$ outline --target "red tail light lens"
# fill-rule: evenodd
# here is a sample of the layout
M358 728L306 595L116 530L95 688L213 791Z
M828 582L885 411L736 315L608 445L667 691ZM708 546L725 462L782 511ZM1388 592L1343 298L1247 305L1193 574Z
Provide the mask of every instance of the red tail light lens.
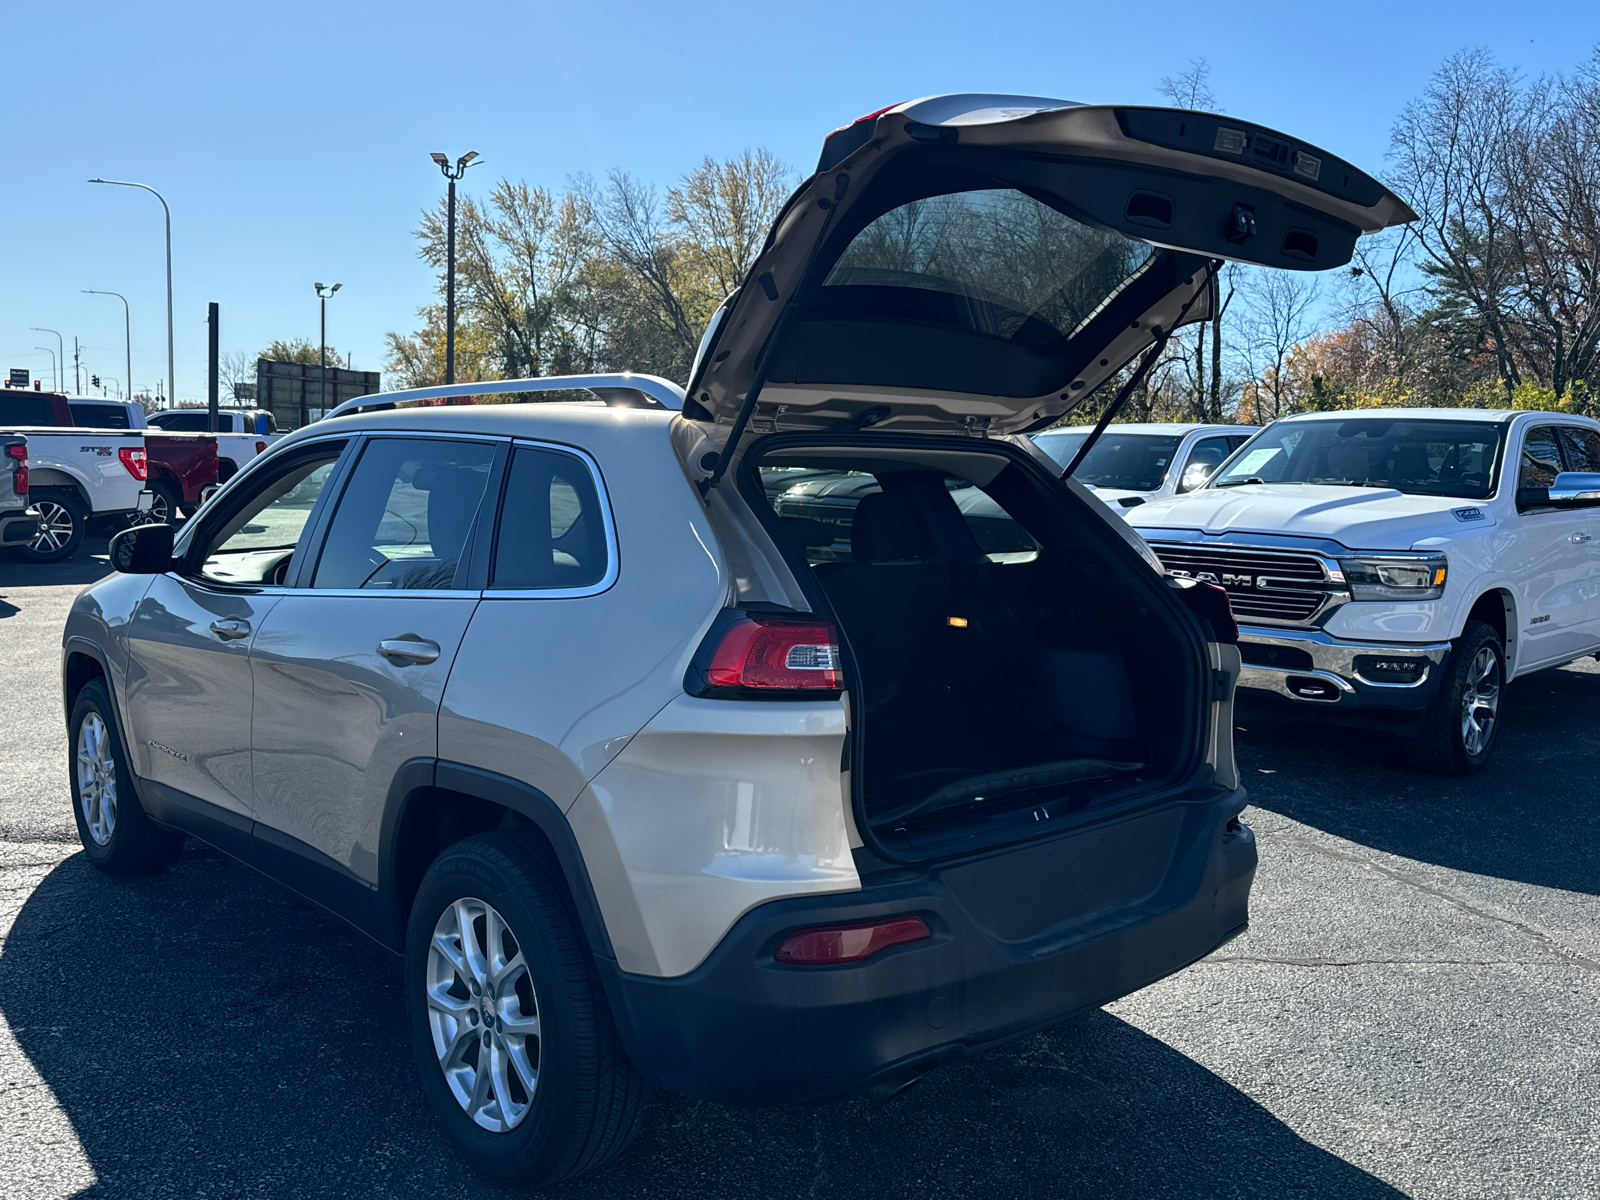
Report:
M770 619L742 616L725 626L704 673L707 684L713 688L781 690L839 690L843 685L837 634L828 623Z
M148 477L148 467L145 448L141 447L124 447L119 449L118 454L123 465L136 480L145 481Z
M258 441L255 444L256 453L260 454L265 452L267 444L265 441Z
M931 937L931 931L923 919L916 916L903 916L866 924L801 929L787 936L773 953L778 962L797 965L827 965L861 961L891 946Z
M29 491L29 476L26 446L18 444L5 447L8 456L15 460L15 464L13 476L13 490L15 494L22 495Z

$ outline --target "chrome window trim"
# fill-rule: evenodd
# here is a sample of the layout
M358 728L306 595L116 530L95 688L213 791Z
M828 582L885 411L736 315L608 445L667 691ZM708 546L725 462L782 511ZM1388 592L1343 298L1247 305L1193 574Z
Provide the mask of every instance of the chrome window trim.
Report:
M607 559L606 571L600 580L584 587L535 589L525 588L496 588L491 585L481 592L484 601L507 599L563 599L582 598L601 594L614 586L620 574L620 557L611 502L599 464L587 451L569 444L525 438L512 438L512 447L559 452L579 459L588 469L598 499L604 534ZM499 530L497 521L493 544L497 546ZM507 478L514 462L507 464Z

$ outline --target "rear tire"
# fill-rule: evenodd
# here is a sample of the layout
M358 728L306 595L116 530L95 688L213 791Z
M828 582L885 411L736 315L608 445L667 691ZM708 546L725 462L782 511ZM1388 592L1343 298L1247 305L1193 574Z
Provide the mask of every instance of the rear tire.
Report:
M30 510L39 517L38 531L29 543L15 548L15 553L25 561L40 563L56 562L71 558L77 551L83 539L89 513L77 495L67 492L47 492L31 503Z
M475 1170L497 1182L542 1188L599 1166L623 1151L641 1128L649 1089L626 1057L560 879L559 865L536 836L508 829L467 839L446 849L426 873L412 909L403 966L413 1045L425 1093L447 1135Z
M101 870L112 875L138 875L160 871L178 857L184 837L158 827L146 815L133 788L131 773L121 744L108 691L102 680L92 680L80 691L69 722L69 788L78 832L87 857Z
M1469 619L1461 636L1454 640L1440 685L1417 734L1402 741L1407 757L1413 766L1431 773L1464 776L1480 770L1489 759L1501 725L1506 669L1503 642L1493 627L1482 621Z
M180 518L180 498L173 487L164 481L151 480L148 484L149 490L153 493L151 509L147 515L151 523L177 524Z

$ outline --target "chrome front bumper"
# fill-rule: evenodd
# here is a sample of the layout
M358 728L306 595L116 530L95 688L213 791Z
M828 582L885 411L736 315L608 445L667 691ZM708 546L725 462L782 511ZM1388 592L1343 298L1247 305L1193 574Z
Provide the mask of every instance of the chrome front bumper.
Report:
M1450 642L1419 644L1353 642L1332 637L1321 630L1296 630L1240 624L1239 629L1241 655L1246 659L1237 686L1275 694L1297 703L1315 706L1415 708L1425 707L1437 686L1439 671L1451 648ZM1374 669L1365 660L1377 658L1385 662L1422 663L1417 678L1398 682L1374 679L1361 672ZM1281 656L1282 663L1270 661Z

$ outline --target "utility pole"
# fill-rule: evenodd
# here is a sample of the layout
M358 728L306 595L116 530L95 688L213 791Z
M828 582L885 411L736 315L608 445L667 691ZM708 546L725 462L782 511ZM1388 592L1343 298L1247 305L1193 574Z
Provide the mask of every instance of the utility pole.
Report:
M54 330L37 327L30 327L31 331L46 332L57 336L59 353L55 361L59 367L59 374L53 376L53 390L59 392L63 390L64 384L64 371L65 363L64 344L61 334Z
M90 183L133 187L148 191L162 203L165 215L168 347L168 366L167 389L169 401L175 396L174 373L174 340L171 230L170 208L162 195L153 188L141 183L94 178Z
M118 293L91 289L85 289L85 294L102 294L114 296L123 302L125 310L125 367L129 379L131 382L131 322L128 303L125 297Z
M208 305L208 428L213 434L220 431L219 400L219 304L211 301Z
M81 356L78 338L75 335L74 344L74 389L73 394L78 395L82 394L80 375L80 366Z
M433 152L430 157L437 164L448 181L447 232L446 378L445 384L455 383L454 341L455 311L455 279L456 183L479 156L475 151L459 157L453 168L447 156L440 152Z

